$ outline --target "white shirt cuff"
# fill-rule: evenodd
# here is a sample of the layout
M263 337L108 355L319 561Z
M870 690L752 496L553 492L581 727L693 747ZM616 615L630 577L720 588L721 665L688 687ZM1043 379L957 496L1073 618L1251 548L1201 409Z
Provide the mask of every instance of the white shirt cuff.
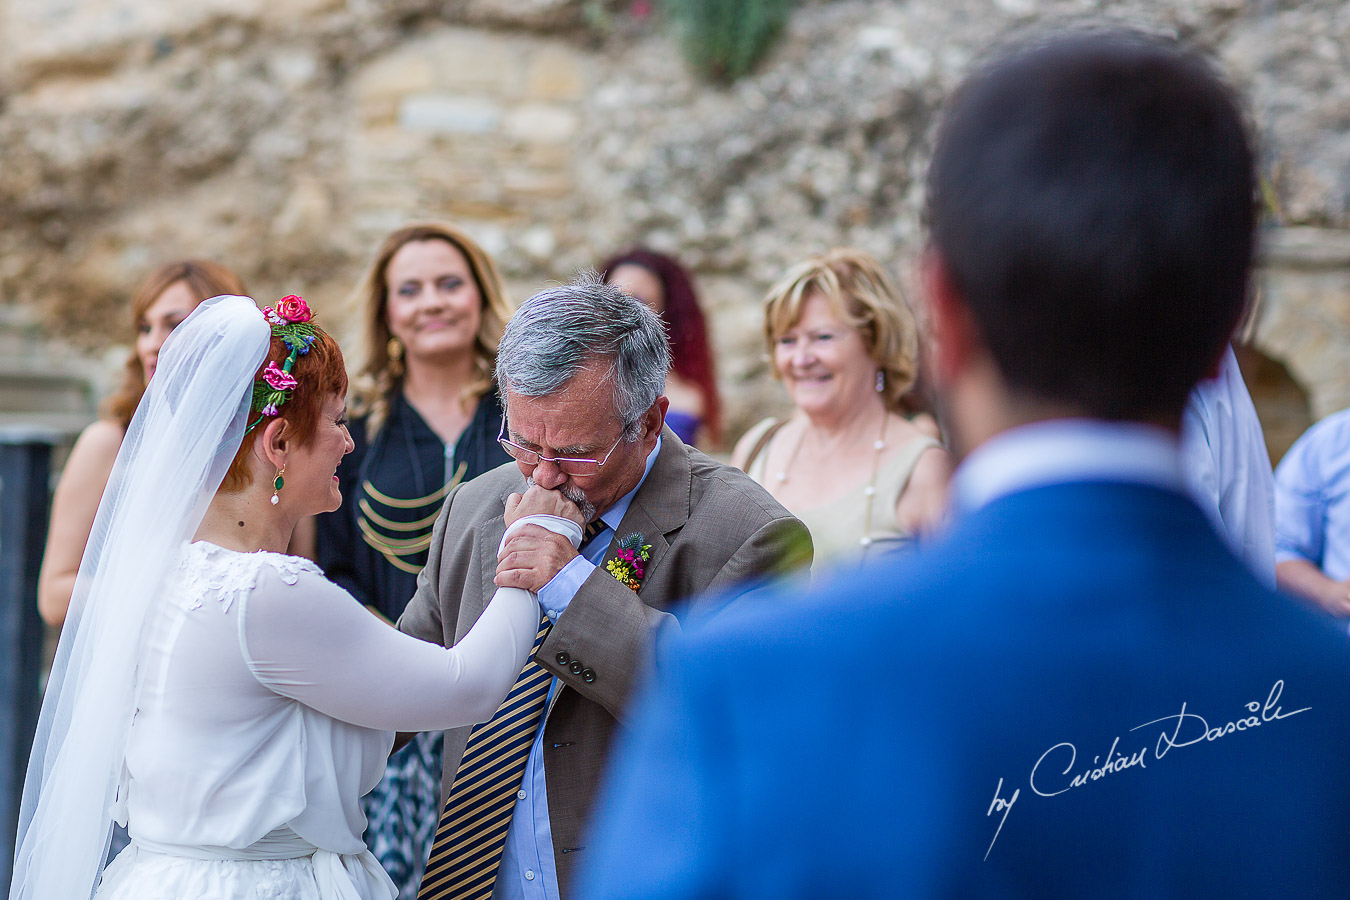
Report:
M537 594L541 606L554 622L561 615L595 566L581 556L577 556L564 566ZM508 538L527 524L535 524L568 538L574 548L579 548L583 535L582 527L570 519L544 514L524 516L512 523L507 529L499 546L499 555Z
M526 525L534 524L545 528L568 539L571 543L574 549L579 548L583 535L583 531L580 525L567 518L544 514L536 514L522 517L514 522L507 528L499 545L499 556L507 540L516 532Z

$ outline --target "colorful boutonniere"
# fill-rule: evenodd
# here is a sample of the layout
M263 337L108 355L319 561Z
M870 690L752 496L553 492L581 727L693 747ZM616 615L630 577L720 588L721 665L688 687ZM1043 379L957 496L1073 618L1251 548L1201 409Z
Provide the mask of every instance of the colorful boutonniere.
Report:
M651 545L645 543L641 532L631 534L621 540L614 556L607 561L606 568L620 583L635 591L639 589L645 574L645 565L650 560Z

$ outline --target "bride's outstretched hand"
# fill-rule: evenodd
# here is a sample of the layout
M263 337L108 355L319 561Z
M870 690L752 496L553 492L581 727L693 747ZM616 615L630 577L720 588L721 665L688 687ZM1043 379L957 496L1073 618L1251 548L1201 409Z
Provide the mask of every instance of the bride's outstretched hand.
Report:
M558 490L545 489L537 485L531 485L524 494L512 493L506 500L504 521L508 527L517 520L528 515L550 515L570 519L583 528L587 523L578 505Z

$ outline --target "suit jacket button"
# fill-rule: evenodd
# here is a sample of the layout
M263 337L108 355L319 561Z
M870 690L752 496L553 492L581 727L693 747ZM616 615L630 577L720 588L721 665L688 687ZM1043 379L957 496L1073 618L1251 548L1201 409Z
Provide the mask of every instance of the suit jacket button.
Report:
M578 661L572 661L569 667L570 671L574 674L581 674L583 668L582 664Z
M593 682L595 679L595 671L589 668L586 668L581 671L581 676L584 682L589 683Z
M570 655L564 651L559 651L555 657L557 663L561 666L567 666L571 661Z

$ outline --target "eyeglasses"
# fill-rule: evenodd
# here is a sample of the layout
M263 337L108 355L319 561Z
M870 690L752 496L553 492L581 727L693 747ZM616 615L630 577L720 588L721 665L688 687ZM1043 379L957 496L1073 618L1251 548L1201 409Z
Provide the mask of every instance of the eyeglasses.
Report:
M623 432L602 459L586 458L552 457L544 456L534 450L527 449L506 438L506 419L504 415L498 437L498 442L509 455L528 466L535 466L542 462L551 462L569 477L588 477L597 475L624 437Z

